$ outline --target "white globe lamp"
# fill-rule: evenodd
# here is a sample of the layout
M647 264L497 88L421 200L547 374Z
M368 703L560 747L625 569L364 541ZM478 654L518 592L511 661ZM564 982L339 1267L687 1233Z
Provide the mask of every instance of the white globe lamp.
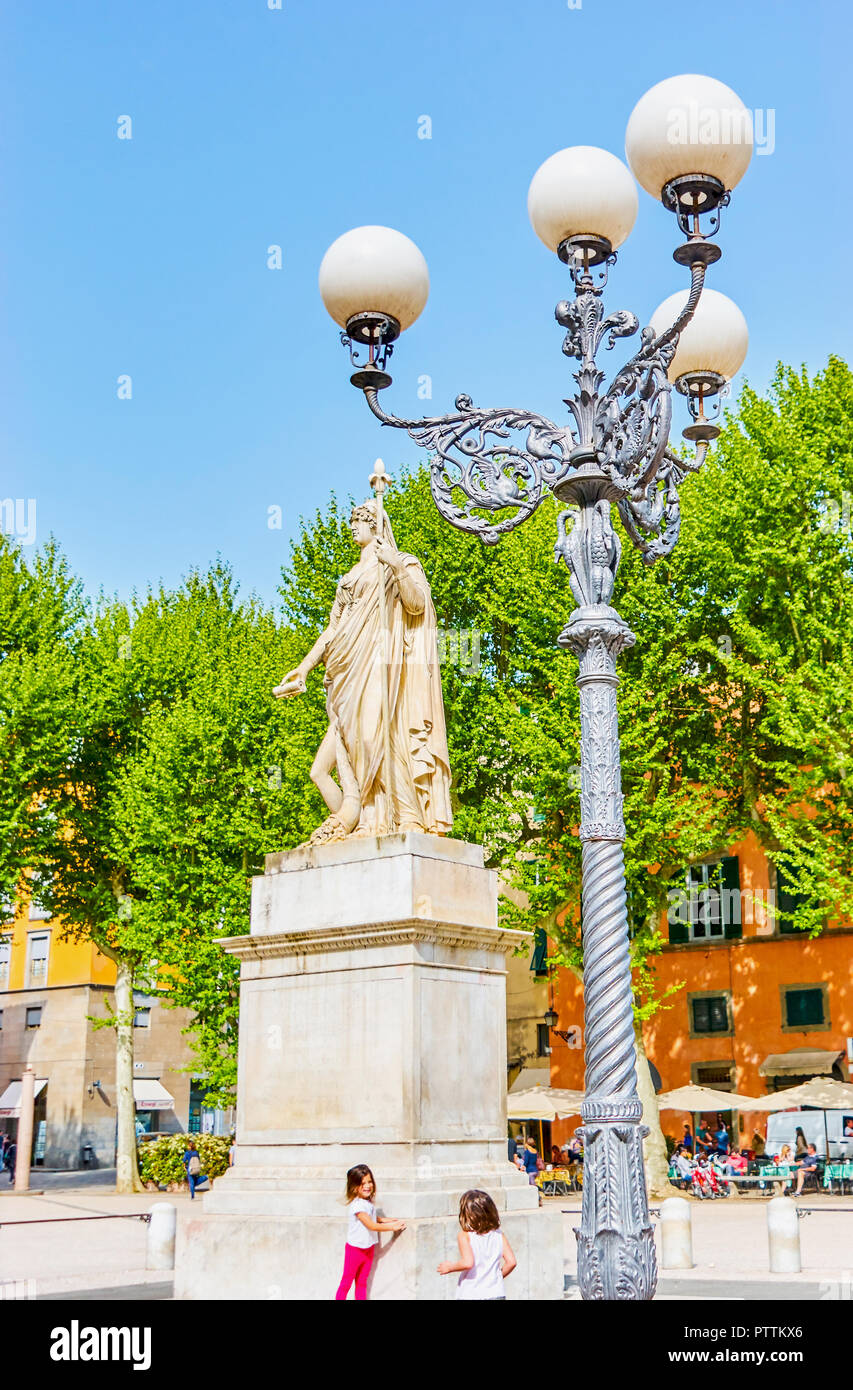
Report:
M342 327L347 328L351 321L367 315L379 315L393 321L396 326L395 336L418 318L426 303L429 291L429 272L424 256L414 242L400 232L384 226L375 225L355 228L345 233L332 243L322 260L319 273L319 290L328 313Z
M319 272L319 290L328 313L345 331L344 341L349 344L352 363L357 369L350 379L360 389L381 389L391 384L391 378L384 369L395 339L418 318L426 303L429 291L429 274L425 258L415 243L399 231L380 225L369 225L350 230L333 242L323 257ZM368 346L368 362L360 362L354 346L357 342Z
M727 383L742 366L748 347L748 328L742 312L732 300L720 292L705 288L702 293L693 316L682 332L672 361L668 369L668 379L676 384L684 376L718 377ZM660 304L652 316L650 325L657 336L664 332L676 319L687 302L688 294L686 290L672 295Z
M631 169L642 187L672 210L695 215L713 210L725 201L726 195L740 181L750 162L753 145L753 126L751 113L733 90L715 78L694 74L686 74L666 79L650 89L637 103L629 119L626 132L626 155Z
M638 196L635 183L624 163L606 150L588 146L573 146L557 152L541 165L532 179L528 194L528 212L535 232L548 248L559 253L564 260L579 258L586 251L587 264L598 264L626 240L634 225L638 208Z

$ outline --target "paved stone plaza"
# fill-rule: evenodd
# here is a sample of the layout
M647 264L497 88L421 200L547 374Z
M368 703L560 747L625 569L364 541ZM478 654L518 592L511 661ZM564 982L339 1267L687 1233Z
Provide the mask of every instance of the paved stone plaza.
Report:
M127 1217L149 1211L154 1199L151 1194L123 1198L94 1185L87 1173L87 1185L47 1189L43 1196L18 1196L0 1191L0 1291L6 1297L78 1297L86 1291L99 1291L103 1297L169 1297L169 1275L145 1269L146 1223L130 1219L80 1221L68 1218L99 1216ZM757 1199L693 1204L694 1270L661 1272L658 1298L696 1299L852 1300L853 1296L853 1200L816 1197L800 1204L807 1213L800 1222L803 1270L800 1275L770 1275L767 1266L766 1203ZM563 1213L566 1297L578 1300L574 1227L580 1219L580 1202L555 1199L548 1202ZM160 1199L176 1203L180 1212L189 1211L188 1194L170 1194ZM79 1175L64 1175L73 1184ZM192 1209L201 1214L200 1202Z

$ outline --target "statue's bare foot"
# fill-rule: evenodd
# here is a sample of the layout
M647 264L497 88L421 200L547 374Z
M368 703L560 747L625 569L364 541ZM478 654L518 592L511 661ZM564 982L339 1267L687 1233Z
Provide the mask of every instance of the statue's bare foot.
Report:
M314 831L307 843L312 846L329 843L347 838L348 832L346 826L336 814L332 814Z

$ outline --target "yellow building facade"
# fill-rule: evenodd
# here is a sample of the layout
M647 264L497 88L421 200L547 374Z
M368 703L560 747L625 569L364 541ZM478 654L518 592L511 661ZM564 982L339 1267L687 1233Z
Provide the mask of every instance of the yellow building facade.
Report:
M114 1005L115 965L89 941L66 938L60 922L33 905L24 904L13 919L0 924L0 1132L17 1133L17 1101L23 1068L31 1063L37 1079L33 1160L47 1169L76 1169L88 1166L111 1166L115 1160L116 1134L115 1073L115 1031L112 1027L96 1028L91 1020L106 1019ZM189 1011L165 1009L157 1000L137 993L134 1035L134 1091L137 1107L137 1129L165 1132L214 1127L201 1109L201 1091L190 1074L192 1055L182 1031L189 1023Z

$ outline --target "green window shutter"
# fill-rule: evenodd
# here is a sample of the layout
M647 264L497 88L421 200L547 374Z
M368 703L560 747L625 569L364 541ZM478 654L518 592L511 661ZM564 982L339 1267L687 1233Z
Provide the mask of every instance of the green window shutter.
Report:
M783 934L792 934L798 931L792 919L796 911L807 904L807 896L801 892L797 883L782 867L777 865L776 872L776 905L777 911L776 922L779 932Z
M824 1024L824 1002L823 991L819 988L812 989L797 989L787 990L785 996L787 1026L807 1028L811 1026L818 1026Z
M544 928L538 926L534 931L534 939L530 971L537 975L547 974L547 935Z
M737 856L724 856L720 863L721 908L725 939L737 939L742 937L741 893L739 871L739 860Z
M688 938L688 928L687 923L677 922L671 922L669 925L669 940L671 944L681 944L687 942Z

